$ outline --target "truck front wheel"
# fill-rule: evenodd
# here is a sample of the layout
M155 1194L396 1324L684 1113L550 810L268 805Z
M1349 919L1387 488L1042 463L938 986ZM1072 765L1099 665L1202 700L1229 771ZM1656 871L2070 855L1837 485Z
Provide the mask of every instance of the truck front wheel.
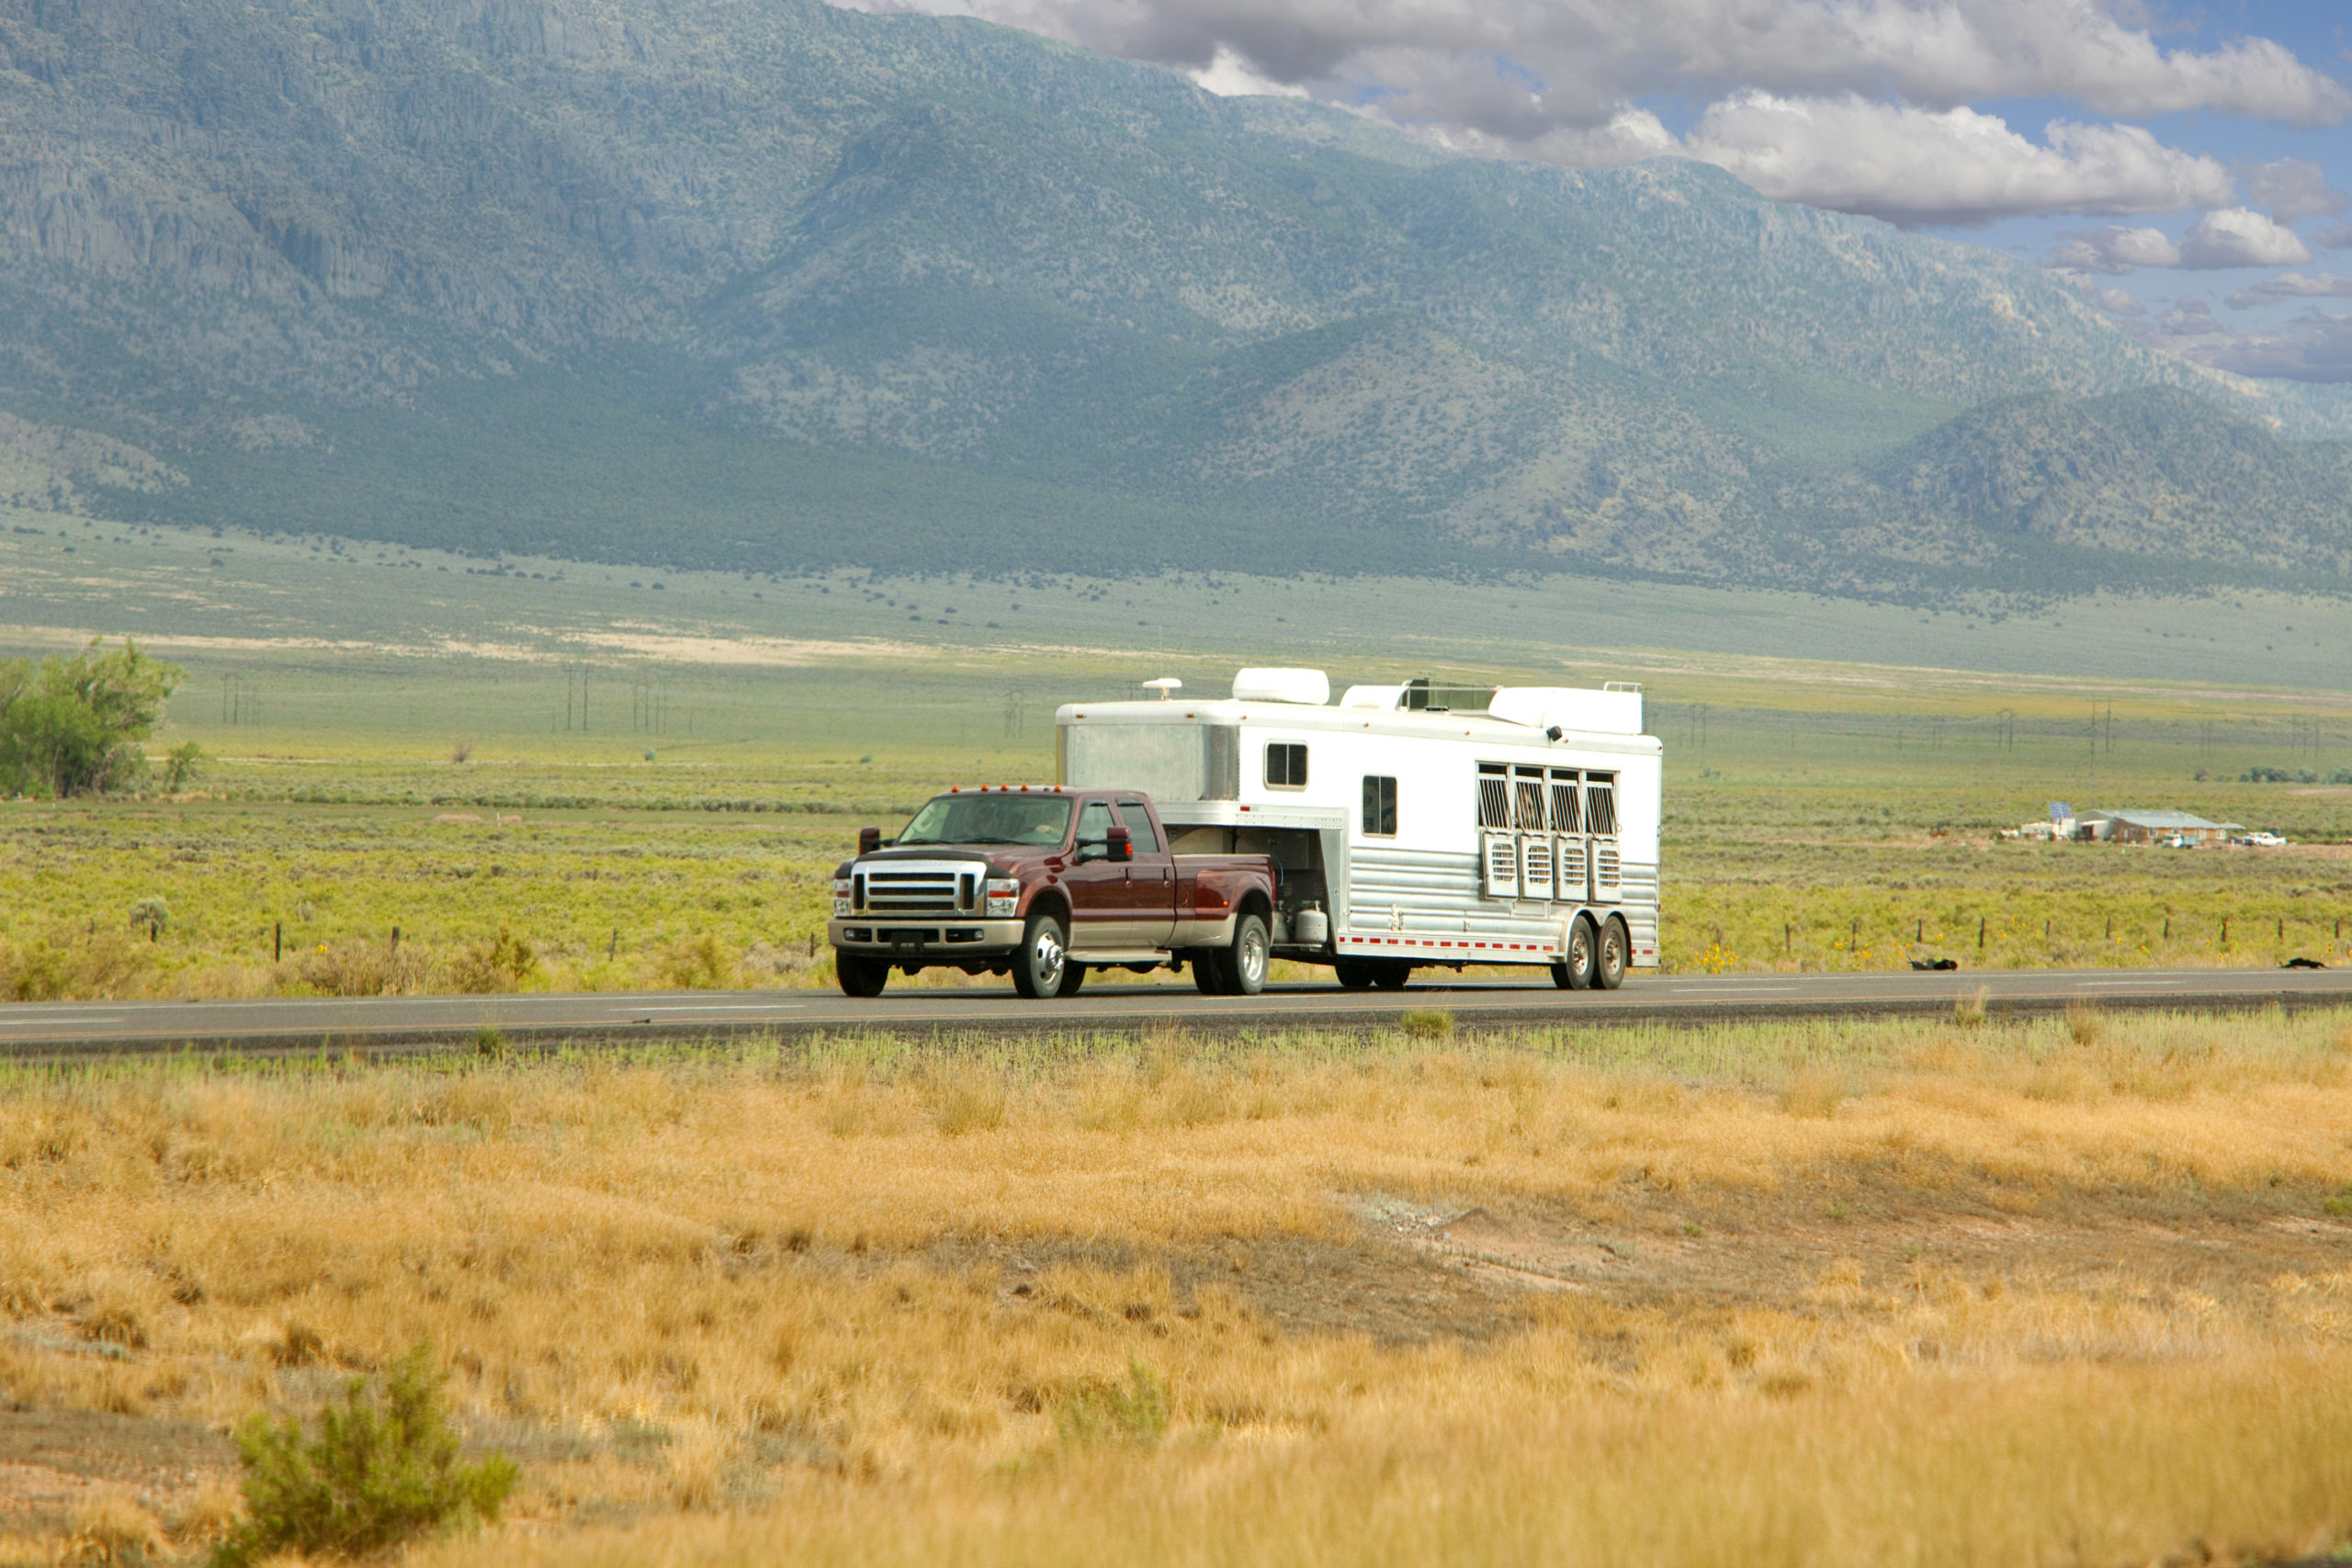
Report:
M889 976L889 964L885 961L850 953L836 952L837 981L842 992L850 997L865 998L878 997L884 990Z
M1021 951L1012 956L1012 973L1016 991L1023 998L1035 999L1061 995L1069 967L1066 931L1059 919L1051 914L1033 914L1026 922Z

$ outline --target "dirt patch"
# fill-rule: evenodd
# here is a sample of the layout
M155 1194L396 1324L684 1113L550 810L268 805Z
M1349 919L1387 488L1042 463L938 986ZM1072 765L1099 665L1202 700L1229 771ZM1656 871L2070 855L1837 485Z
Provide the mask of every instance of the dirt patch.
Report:
M0 1411L0 1537L54 1538L68 1531L77 1506L101 1488L129 1489L150 1512L167 1515L211 1477L232 1477L238 1465L234 1447L225 1436L199 1424L79 1410Z

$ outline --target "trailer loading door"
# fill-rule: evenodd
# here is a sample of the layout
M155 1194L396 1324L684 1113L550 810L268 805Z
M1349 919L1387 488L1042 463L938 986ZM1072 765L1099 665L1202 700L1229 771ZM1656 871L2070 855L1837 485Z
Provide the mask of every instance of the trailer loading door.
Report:
M1515 898L1520 896L1521 859L1509 770L1505 765L1480 763L1477 782L1483 893L1491 898Z
M1589 836L1592 871L1592 902L1615 903L1623 901L1622 874L1616 802L1616 774L1588 773L1585 779L1586 828Z

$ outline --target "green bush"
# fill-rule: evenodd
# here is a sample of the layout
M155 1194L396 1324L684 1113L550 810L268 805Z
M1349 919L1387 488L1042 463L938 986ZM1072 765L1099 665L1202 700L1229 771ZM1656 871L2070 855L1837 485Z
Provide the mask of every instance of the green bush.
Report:
M321 1414L319 1436L307 1439L300 1422L254 1413L237 1432L249 1516L215 1551L214 1568L238 1568L288 1551L309 1557L356 1557L387 1551L418 1537L495 1518L520 1472L503 1453L473 1466L458 1462L459 1439L441 1404L442 1374L433 1369L427 1349L419 1345L392 1368L379 1397L362 1378L350 1381L340 1404L330 1404Z
M1130 1359L1125 1383L1090 1382L1080 1386L1056 1411L1057 1433L1065 1442L1082 1444L1125 1442L1147 1446L1157 1444L1170 1425L1170 1414L1166 1388L1158 1375L1139 1361Z
M146 755L138 743L150 734L166 698L185 674L178 667L148 659L128 638L120 649L102 654L96 640L72 661L51 656L36 667L27 659L0 661L0 795L27 793L55 797L102 793L135 786L147 772Z

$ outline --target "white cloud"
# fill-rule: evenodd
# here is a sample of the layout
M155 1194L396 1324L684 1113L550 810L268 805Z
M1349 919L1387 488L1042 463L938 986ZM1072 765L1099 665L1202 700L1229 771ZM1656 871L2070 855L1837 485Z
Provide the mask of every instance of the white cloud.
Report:
M2127 275L2141 267L2204 270L2290 265L2309 262L2312 254L2296 233L2261 215L2239 207L2206 212L2177 245L2157 229L2114 227L2061 235L2062 244L2046 265L2071 276L2093 273L2113 276Z
M2135 318L2144 314L2145 307L2138 298L2120 288L2109 288L2098 294L2096 301L2102 310L2117 317Z
M2062 234L2063 244L2049 265L2058 270L2074 273L2093 272L2112 276L2127 275L2143 266L2168 268L2181 265L2178 247L2158 229L2112 226L2100 230Z
M1278 96L1304 97L1308 96L1304 87L1273 80L1254 71L1244 58L1230 48L1220 48L1206 66L1188 72L1194 83L1204 90L1221 96Z
M2328 298L2352 298L2352 278L2325 273L2314 276L2290 273L2275 276L2228 297L2228 304L2236 309L2246 310L2291 299Z
M1886 105L1860 98L1793 100L1751 91L1710 107L1686 141L1690 154L1721 165L1769 197L1881 217L1901 223L1975 225L2020 215L2067 211L2095 214L2171 210L2231 201L2233 194L2227 173L2217 161L2168 149L2139 127L2050 124L2043 147L2016 133L2000 118L1962 107L1939 112Z
M2285 330L2241 333L2223 332L2208 317L2204 320L2209 328L2164 346L2197 363L2247 377L2288 378L2320 383L2352 383L2352 318L2315 311L2293 321Z
M1660 91L1716 96L1751 87L1786 97L1836 97L1851 93L1944 109L1987 97L2063 97L2106 116L2133 117L2204 108L2301 125L2336 123L2352 111L2352 94L2269 39L2243 38L2209 51L2161 48L2133 0L864 0L871 7L975 14L1122 56L1206 72L1227 50L1260 80L1306 86L1327 97L1374 90L1395 118L1525 141L1555 129L1606 126L1639 94Z
M2311 253L2294 232L2261 214L2239 207L2207 212L2181 241L2179 265L2189 269L2213 269L2300 264L2311 261Z
M2306 160L2289 157L2264 164L2242 164L2232 171L2245 182L2250 206L2266 209L2277 223L2291 226L2309 217L2341 215L2347 207L2346 194L2328 187L2322 166Z

